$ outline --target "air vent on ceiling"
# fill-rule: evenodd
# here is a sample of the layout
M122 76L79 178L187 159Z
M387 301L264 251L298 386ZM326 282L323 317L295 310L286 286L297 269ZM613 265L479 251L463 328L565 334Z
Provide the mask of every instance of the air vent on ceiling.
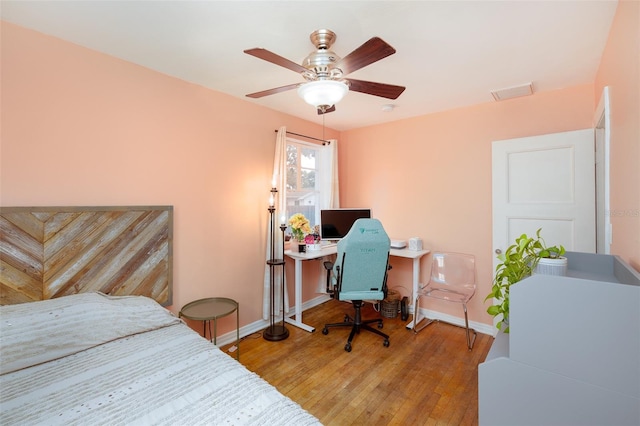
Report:
M521 85L512 87L493 91L491 93L495 100L498 101L524 96L533 95L533 88L532 83L528 83Z

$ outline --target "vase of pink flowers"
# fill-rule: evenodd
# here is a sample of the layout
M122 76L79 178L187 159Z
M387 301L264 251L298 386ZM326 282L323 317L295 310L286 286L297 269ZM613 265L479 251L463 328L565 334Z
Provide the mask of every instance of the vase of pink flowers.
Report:
M321 250L321 244L319 230L319 226L316 225L313 229L312 233L307 234L304 239L306 246L306 250Z

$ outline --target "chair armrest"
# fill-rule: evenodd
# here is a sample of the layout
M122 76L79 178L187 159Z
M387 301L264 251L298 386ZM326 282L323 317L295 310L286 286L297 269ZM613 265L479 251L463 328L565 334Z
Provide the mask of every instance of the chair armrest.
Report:
M324 261L323 265L327 272L326 286L326 290L327 294L329 294L331 298L335 298L335 287L331 285L331 276L334 265L334 263L330 261Z

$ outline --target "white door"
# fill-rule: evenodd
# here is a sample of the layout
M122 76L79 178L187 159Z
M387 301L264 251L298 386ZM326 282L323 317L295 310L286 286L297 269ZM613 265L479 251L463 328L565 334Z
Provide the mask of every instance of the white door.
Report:
M538 228L542 228L541 234L548 246L562 244L568 251L596 252L594 129L588 129L561 133L492 142L493 216L493 248L496 253L503 251L521 234L534 235Z

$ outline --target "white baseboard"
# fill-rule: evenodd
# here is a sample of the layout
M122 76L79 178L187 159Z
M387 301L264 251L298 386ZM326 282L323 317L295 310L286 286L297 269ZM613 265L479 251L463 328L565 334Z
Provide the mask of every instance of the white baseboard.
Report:
M241 327L239 331L241 339L256 332L263 330L269 326L269 320L259 320ZM302 312L330 300L330 296L326 294L321 295L303 303L302 308ZM218 347L233 343L236 341L236 331L233 330L217 337L216 341ZM289 317L293 316L295 311L294 307L290 307L287 316Z
M431 310L420 308L420 317L423 318L425 316L432 319L437 319L449 323L464 327L464 318L454 316ZM241 339L256 332L260 331L269 326L269 322L261 319L250 324L248 324L240 328L240 337ZM495 337L497 330L494 326L486 324L470 321L469 326L478 332L483 334L487 334ZM330 300L330 296L326 294L322 294L314 298L303 303L302 308L302 312ZM217 337L217 347L222 346L236 342L236 332L233 330L229 332ZM288 317L293 316L295 309L290 306Z
M420 313L419 317L422 318L426 317L431 319L435 319L452 324L462 327L465 327L464 317L458 317L427 309L419 308ZM497 330L494 326L487 324L469 321L469 327L475 330L480 333L490 335L495 337Z
M328 294L320 294L320 295L302 304L302 311L304 311L311 308L319 305L331 299L330 295ZM294 307L290 307L289 311L288 316L292 316L294 311Z

